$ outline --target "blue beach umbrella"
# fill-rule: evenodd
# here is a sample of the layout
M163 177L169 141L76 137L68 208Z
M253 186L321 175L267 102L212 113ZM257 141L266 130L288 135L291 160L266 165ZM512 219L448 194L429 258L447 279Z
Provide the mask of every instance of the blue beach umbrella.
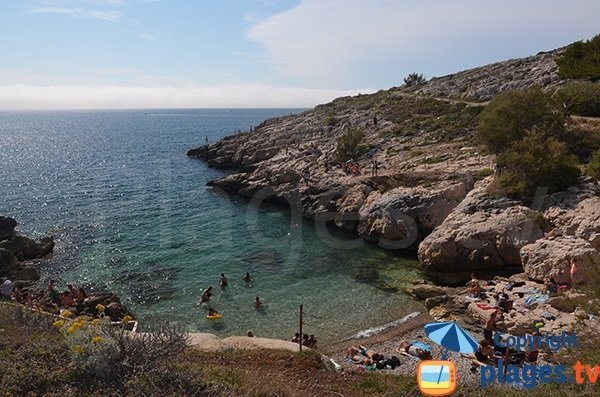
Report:
M446 349L465 354L474 353L478 348L479 342L470 335L469 333L454 322L437 322L433 323L429 323L424 326L425 332L432 341L440 345ZM444 356L448 355L444 351Z

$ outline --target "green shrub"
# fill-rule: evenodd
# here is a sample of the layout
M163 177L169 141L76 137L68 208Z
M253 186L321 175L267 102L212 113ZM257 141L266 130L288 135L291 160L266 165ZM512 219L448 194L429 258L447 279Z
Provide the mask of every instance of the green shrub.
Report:
M573 82L557 90L554 96L557 101L564 107L569 114L591 117L600 117L600 84L589 82Z
M600 151L596 151L598 152L595 152L591 160L588 164L586 168L586 175L587 175L593 178L596 182L600 182Z
M501 153L523 139L534 127L551 136L560 136L564 134L564 125L567 117L554 100L537 88L523 90L509 91L500 94L493 99L480 115L480 130L479 135L480 139L488 148L492 152L497 154Z
M498 156L498 162L505 170L499 181L500 185L505 191L507 195L525 201L531 200L537 188L542 187L548 188L549 193L566 189L577 181L580 171L576 157L568 152L566 145L554 138L537 131L528 134L520 144L515 145Z
M361 130L352 130L345 133L337 139L336 156L337 160L342 161L346 161L352 159L356 159L360 157L365 152L366 148L362 143L366 134Z
M564 52L561 57L556 60L559 67L558 73L561 78L580 79L595 81L600 80L600 35L597 35L589 41L581 41L571 44Z
M407 77L404 78L404 83L406 87L414 87L424 83L427 81L423 74L414 73L410 73Z

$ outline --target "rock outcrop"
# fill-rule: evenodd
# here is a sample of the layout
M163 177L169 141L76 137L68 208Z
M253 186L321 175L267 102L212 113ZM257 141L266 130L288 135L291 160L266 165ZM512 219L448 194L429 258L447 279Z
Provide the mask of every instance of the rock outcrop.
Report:
M519 252L522 247L542 237L543 218L539 213L508 199L497 199L488 194L482 186L471 191L467 196L452 212L419 246L419 258L426 272L436 280L446 283L461 283L467 281L472 271L483 276L488 276L522 266Z
M522 247L520 253L524 271L532 280L541 281L543 282L546 278L551 277L560 284L571 284L571 280L569 272L572 258L577 260L579 273L577 282L585 281L593 282L593 280L600 281L600 253L587 241L581 238L569 237L557 237L559 238L547 239L543 238Z
M501 92L516 89L523 89L535 86L547 89L554 89L560 86L563 82L558 75L558 68L554 59L563 51L559 49L551 52L542 52L533 56L495 63L438 78L434 78L418 88L416 92L426 95L467 99L481 101L488 101Z
M29 238L22 236L16 234L14 230L17 224L14 219L5 217L0 217L0 276L8 278L12 280L31 281L36 281L41 277L38 269L29 265L26 261L43 257L51 253L54 246L54 241L52 237L43 237L39 243Z
M600 250L600 199L589 187L584 185L583 187L573 187L565 192L556 193L547 197L544 203L545 208L544 215L548 220L550 224L558 228L563 235L572 236L583 239L589 242L596 250Z

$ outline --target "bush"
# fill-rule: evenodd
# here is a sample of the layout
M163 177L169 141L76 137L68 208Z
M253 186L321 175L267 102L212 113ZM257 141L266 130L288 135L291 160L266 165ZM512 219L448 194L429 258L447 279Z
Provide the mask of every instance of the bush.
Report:
M587 175L593 178L596 182L600 182L600 151L596 151L598 152L595 152L591 160L588 164L586 168L586 175Z
M556 60L559 67L558 73L561 78L582 79L594 81L600 80L600 34L588 41L581 41L571 44L564 52L561 57Z
M565 144L552 137L548 137L543 133L534 131L528 134L521 143L516 145L499 155L498 162L506 171L502 175L499 181L500 185L505 191L507 195L527 202L532 199L538 187L548 188L549 193L564 190L576 182L580 172L576 157L569 153Z
M356 159L360 157L365 152L366 148L362 143L365 136L365 133L361 130L352 130L345 133L337 139L336 156L337 160L342 161L346 161L352 159Z
M537 88L504 92L495 97L480 115L480 140L495 154L501 153L522 140L534 127L550 135L559 137L564 135L564 125L567 117L554 100Z
M426 79L423 74L414 73L410 73L407 77L404 78L404 83L406 87L413 87L417 86L426 82Z
M554 95L555 98L566 110L570 114L589 117L600 117L600 84L589 82L573 82L559 89Z

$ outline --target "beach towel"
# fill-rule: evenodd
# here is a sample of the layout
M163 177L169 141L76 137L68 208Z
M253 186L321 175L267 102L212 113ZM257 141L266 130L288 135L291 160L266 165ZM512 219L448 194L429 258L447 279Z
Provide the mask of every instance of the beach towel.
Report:
M417 348L427 351L431 352L431 347L428 345L422 342L413 340L412 342L411 340L411 344Z
M497 308L487 303L476 303L477 307L484 310L494 310Z
M546 302L549 298L549 294L535 294L526 298L525 302L525 306L528 306L532 304L537 302L542 303Z

